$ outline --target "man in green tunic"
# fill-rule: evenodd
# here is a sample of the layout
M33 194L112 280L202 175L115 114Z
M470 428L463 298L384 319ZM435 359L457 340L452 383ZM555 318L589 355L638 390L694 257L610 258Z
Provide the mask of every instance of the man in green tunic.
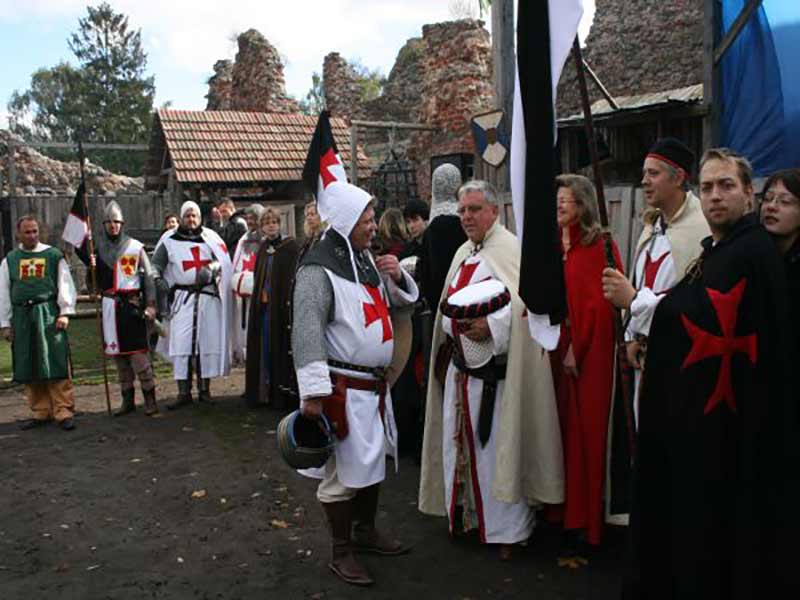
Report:
M30 429L55 419L64 430L74 429L74 399L67 334L68 316L75 313L77 293L68 267L61 250L39 242L39 223L35 216L27 215L18 219L17 236L21 246L8 254L0 265L0 331L5 339L12 343L13 381L25 384L25 393L35 418L20 422L20 429Z

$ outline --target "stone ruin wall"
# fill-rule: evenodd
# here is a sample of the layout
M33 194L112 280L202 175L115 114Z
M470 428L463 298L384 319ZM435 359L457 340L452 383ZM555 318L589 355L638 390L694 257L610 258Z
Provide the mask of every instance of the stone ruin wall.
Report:
M323 69L326 104L335 115L353 118L380 121L419 122L441 128L436 132L413 133L397 132L396 147L407 151L409 158L417 163L417 184L420 198L430 199L430 157L441 154L474 153L470 122L472 115L491 109L493 96L491 44L489 34L482 21L467 19L424 26L422 38L411 38L401 50L380 97L367 103L359 101L356 75L338 53L327 55ZM387 132L374 132L367 133L367 153L375 160L382 161L388 154Z
M704 0L671 0L667 2L657 2L653 0L596 0L595 20L583 51L584 58L613 96L621 96L663 91L703 83L703 62ZM558 92L558 116L568 116L581 111L580 100L574 63L570 55L561 79ZM602 97L593 82L589 79L587 83L592 103Z
M290 113L300 112L298 102L286 94L283 62L276 48L260 33L253 28L237 36L238 50L234 61L221 60L214 64L214 74L209 80L208 104L205 110L231 110L251 112L267 112Z
M229 60L220 60L215 63L213 69L215 74L208 79L209 90L206 96L207 100L206 110L231 110L232 91L233 79L233 62Z

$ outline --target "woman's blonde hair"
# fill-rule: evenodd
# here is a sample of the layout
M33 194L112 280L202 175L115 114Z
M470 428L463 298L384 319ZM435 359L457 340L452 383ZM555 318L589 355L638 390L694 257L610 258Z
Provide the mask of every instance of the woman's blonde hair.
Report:
M578 220L583 233L581 243L587 246L592 244L600 237L602 230L599 220L599 212L596 192L593 184L587 177L575 174L564 174L556 177L556 191L562 187L571 190L577 206L579 214Z
M380 219L378 225L378 235L381 243L387 247L397 241L408 241L409 237L402 211L397 208L390 208L385 210Z
M310 201L304 206L303 215L303 231L306 238L310 239L316 236L324 227L324 223L322 223L317 206L316 201ZM315 229L310 226L306 218L308 212L312 207L315 211L320 222L318 227Z
M272 207L266 207L262 213L259 221L259 225L262 226L268 218L276 219L279 225L282 223L281 215L279 211Z

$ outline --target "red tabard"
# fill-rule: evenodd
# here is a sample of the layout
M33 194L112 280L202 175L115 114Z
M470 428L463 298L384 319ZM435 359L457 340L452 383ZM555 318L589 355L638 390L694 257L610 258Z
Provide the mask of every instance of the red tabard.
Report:
M565 464L565 503L563 507L563 520L565 529L586 529L588 543L596 545L600 543L603 523L603 494L608 420L612 395L614 344L613 309L602 295L601 276L606 264L604 242L601 237L588 247L581 243L582 232L577 224L570 227L570 247L566 254L564 268L568 308L569 326L563 325L558 348L551 355L562 435ZM566 373L562 365L571 342L578 372L577 378ZM613 248L618 270L622 271L618 247L614 243ZM555 507L551 514L559 515L562 511Z

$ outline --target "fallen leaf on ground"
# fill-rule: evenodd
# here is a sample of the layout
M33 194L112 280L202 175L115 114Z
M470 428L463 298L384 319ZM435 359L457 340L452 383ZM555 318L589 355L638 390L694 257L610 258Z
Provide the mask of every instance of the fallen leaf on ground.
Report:
M129 462L133 463L137 463L141 462L141 459L139 458L134 458Z
M277 519L272 519L274 520L270 521L270 525L276 528L283 529L289 528L289 524L285 521Z
M206 496L207 494L206 490L202 489L200 490L196 490L192 492L191 497L194 498L202 498Z
M94 564L96 565L91 565L86 568L86 571L92 571L101 567L100 566L99 564Z
M181 557L177 557L177 562L180 563L184 563L184 559Z
M259 492L253 492L255 493L251 494L251 498L257 498L261 496L261 493Z
M194 430L193 429L192 427L184 426L183 428L182 426L182 431L186 432L190 432Z
M65 530L67 530L69 529L69 525L67 524L61 524L60 527L61 528Z
M226 498L221 498L220 501L221 504L226 504L227 502Z
M276 430L267 430L267 435L274 435L276 434Z

